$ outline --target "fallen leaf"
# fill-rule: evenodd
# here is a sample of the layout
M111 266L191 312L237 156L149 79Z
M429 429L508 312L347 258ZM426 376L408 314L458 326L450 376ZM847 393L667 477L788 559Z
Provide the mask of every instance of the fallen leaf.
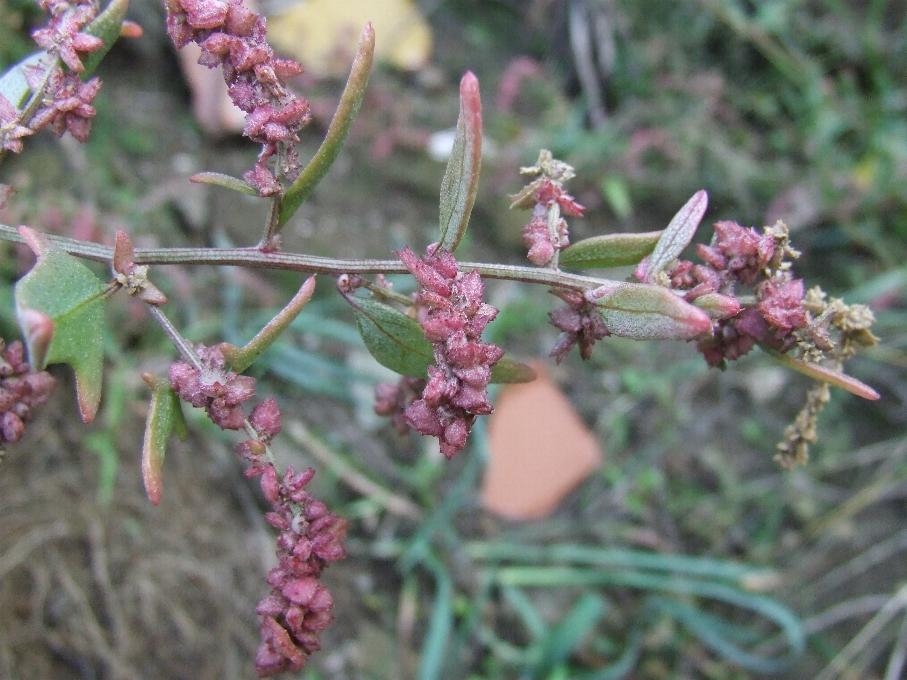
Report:
M484 474L481 496L483 508L510 519L522 520L537 519L548 516L569 493L601 464L602 454L599 442L586 426L559 387L550 378L541 363L533 365L538 375L533 382L508 386L501 391L489 421L489 461Z

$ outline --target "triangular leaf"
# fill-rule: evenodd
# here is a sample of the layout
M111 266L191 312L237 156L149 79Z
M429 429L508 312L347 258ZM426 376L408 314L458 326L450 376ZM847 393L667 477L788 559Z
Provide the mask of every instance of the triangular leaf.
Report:
M395 308L372 299L364 298L349 299L354 308L358 329L368 350L380 364L402 375L419 378L426 377L428 365L434 362L432 344L426 339L418 322ZM535 379L535 372L528 366L504 356L492 369L491 383L510 383L527 382Z
M653 251L663 232L659 231L641 233L615 233L593 237L576 242L561 252L559 258L559 264L564 267L579 269L587 269L604 268L633 265L638 263Z
M16 284L15 291L17 315L24 329L30 328L36 312L44 315L53 323L53 335L45 352L41 352L36 346L29 346L29 355L37 370L54 363L70 364L75 373L79 409L83 421L90 422L96 414L101 395L103 364L103 342L105 330L103 299L106 286L93 272L75 258L62 251L50 249L41 253L34 267Z
M440 247L451 252L455 251L466 231L477 192L481 161L482 127L481 105L478 80L470 71L463 76L460 85L460 108L453 148L442 180L440 196Z
M663 232L652 253L646 272L646 281L653 282L653 277L677 258L691 241L705 213L708 203L708 195L703 189L693 195L688 201L677 213Z
M162 493L162 467L169 438L174 432L181 438L186 437L186 427L180 404L179 399L167 381L149 376L144 376L153 390L148 410L142 450L142 466L143 481L149 501L154 505L159 505Z

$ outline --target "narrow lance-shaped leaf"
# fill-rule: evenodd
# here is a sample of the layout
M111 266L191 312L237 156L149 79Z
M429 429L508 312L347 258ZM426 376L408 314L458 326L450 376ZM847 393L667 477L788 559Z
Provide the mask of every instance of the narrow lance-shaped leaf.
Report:
M692 239L705 213L708 203L708 197L704 189L696 192L672 219L662 234L651 255L646 271L645 280L650 282L654 280L655 275L663 270L680 255Z
M314 293L316 281L315 276L309 276L302 285L297 293L283 309L273 318L245 345L241 348L226 344L222 345L222 351L232 370L238 373L245 371L282 333L293 321L311 299Z
M82 60L85 68L81 77L85 78L95 70L120 36L123 28L123 24L130 0L111 0L102 12L85 28L85 32L101 39L103 43L102 47L84 56Z
M167 443L174 432L181 438L188 435L179 400L168 381L145 373L142 377L152 390L152 394L147 414L145 431L143 441L141 465L144 485L148 499L154 505L158 505L162 495L162 467L165 456Z
M668 289L660 286L645 284L615 282L587 292L587 299L596 304L611 334L636 339L691 339L709 331L711 327L709 316L702 310L686 302Z
M348 80L324 140L316 153L281 199L278 220L278 226L284 225L313 191L315 187L324 176L340 152L352 124L362 104L373 62L375 39L374 30L371 23L367 23L361 35Z
M482 118L479 82L473 73L467 72L460 82L460 108L453 148L442 180L440 196L440 247L451 252L455 251L467 229L470 216L477 194L481 162Z
M75 372L78 403L81 417L86 423L94 419L100 400L103 378L103 343L105 331L104 302L105 284L89 269L75 258L60 250L52 249L40 235L25 227L20 227L20 233L38 257L36 264L15 286L16 315L26 335L30 359L36 370L43 369L47 364L68 363ZM46 332L48 322L53 331L50 340L43 349L36 340L35 329L43 323ZM45 340L47 332L36 335Z
M423 379L427 374L428 366L434 361L432 344L426 339L418 322L395 308L369 298L347 298L354 309L358 328L367 349L380 364L400 374ZM528 366L504 356L492 369L491 383L508 383L527 382L535 379L535 372Z
M826 382L867 400L877 400L881 397L876 390L859 380L842 372L813 363L804 361L772 350L765 350L783 365L820 382Z
M203 172L190 176L189 180L194 183L216 186L251 196L259 196L258 190L250 184L239 178L233 176L215 172Z
M601 235L579 241L560 252L559 264L564 267L579 269L589 269L625 266L637 264L652 252L663 232L658 231L639 233L617 233Z

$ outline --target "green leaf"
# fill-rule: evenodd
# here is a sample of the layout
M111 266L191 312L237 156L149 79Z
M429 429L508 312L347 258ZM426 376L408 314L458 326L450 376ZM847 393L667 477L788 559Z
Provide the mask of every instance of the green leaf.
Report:
M603 286L588 293L589 298L596 303L609 330L613 335L637 339L691 339L709 331L711 327L711 321L705 312L686 302L667 288L647 284L627 283L617 283Z
M400 374L423 379L427 374L427 367L434 362L432 344L426 339L418 322L395 308L370 298L349 299L353 306L359 332L368 350L380 364ZM530 367L505 356L492 368L491 383L512 383L529 382L535 378L535 371Z
M523 383L533 381L536 377L536 371L527 365L504 356L492 368L490 383Z
M368 23L361 34L349 77L323 142L313 157L280 200L278 226L284 225L308 197L327 172L340 152L352 124L362 104L373 62L375 39L372 23Z
M103 40L103 46L99 49L85 55L82 59L85 70L81 75L84 79L95 70L120 36L123 24L130 0L111 0L102 13L97 16L84 30L88 33Z
M152 394L147 414L142 453L142 470L144 487L150 502L154 505L159 505L162 493L162 467L165 456L167 443L174 432L181 438L186 437L187 431L179 400L168 381L147 374L143 377L152 389Z
M652 253L650 262L647 268L646 281L652 281L654 276L664 269L680 255L692 239L707 208L708 202L708 195L703 189L696 192L672 219L663 232Z
M41 51L32 54L17 64L8 69L0 78L0 94L14 107L20 110L26 102L31 90L25 77L25 67L35 67L45 59L50 59L46 51Z
M224 354L232 370L238 373L245 371L283 332L294 320L310 300L314 293L316 281L315 276L310 276L304 282L296 294L285 307L281 310L245 345L241 348L230 345L224 347Z
M621 179L617 177L607 177L602 181L601 188L603 195L616 215L622 219L628 218L633 212L632 202L627 184Z
M75 373L79 409L83 421L90 422L96 414L102 390L103 358L103 342L105 333L104 302L105 284L89 269L75 258L60 250L46 249L39 253L37 263L15 286L17 316L29 342L29 356L36 369L43 369L47 364L64 363L71 365ZM30 333L36 313L43 315L52 323L52 336L45 352L31 341Z
M451 252L455 251L466 231L477 193L481 162L482 126L481 104L478 79L470 71L463 76L460 85L460 107L454 144L441 185L440 200L440 247Z
M257 189L250 184L241 179L225 174L214 172L202 172L191 176L189 180L194 183L203 184L222 187L240 193L258 197L259 193Z
M663 232L658 231L639 233L615 233L593 237L576 242L561 252L559 258L559 265L569 268L584 269L606 268L633 265L638 263L653 251Z
M426 339L418 322L394 308L371 299L358 298L350 301L354 306L357 326L368 350L380 364L402 375L420 378L426 376L428 366L433 360L432 344Z

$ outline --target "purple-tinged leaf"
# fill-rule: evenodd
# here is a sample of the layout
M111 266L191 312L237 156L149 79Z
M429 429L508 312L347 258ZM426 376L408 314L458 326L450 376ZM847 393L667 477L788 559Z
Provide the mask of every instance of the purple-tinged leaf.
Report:
M696 192L672 219L662 234L651 255L646 271L645 280L649 282L653 281L656 274L663 270L678 257L691 241L705 213L708 203L708 197L704 189Z
M134 248L130 238L126 232L122 230L117 230L115 237L115 242L112 260L112 268L114 272L126 275L130 273L134 267Z
M29 344L30 360L37 371L49 364L68 363L75 372L78 402L81 418L86 422L93 421L100 401L103 378L103 345L105 328L103 300L107 287L93 272L75 258L62 251L49 248L47 242L36 232L22 226L19 232L38 256L37 264L16 283L15 294L17 317ZM45 344L49 327L52 331L49 343Z
M179 400L168 381L146 373L142 377L151 389L152 393L146 418L146 425L143 441L141 466L144 485L148 499L155 506L159 504L162 494L162 468L168 441L173 433L183 439L187 433Z
M660 286L634 283L613 283L586 292L587 299L597 305L609 331L613 335L637 339L692 339L711 330L711 321L705 312L688 303L668 289Z
M372 24L367 23L361 34L349 77L323 142L315 154L281 199L279 210L278 225L284 225L308 197L327 172L339 154L351 126L362 104L373 62L375 42L375 36Z
M260 195L258 189L241 179L225 174L214 172L202 172L189 177L190 182L221 187L240 193L247 195L259 197Z
M708 293L700 296L693 300L692 304L708 313L711 318L716 319L727 319L736 316L741 310L741 306L738 300L734 297L717 293Z
M563 267L579 269L594 269L633 265L638 263L652 252L663 233L662 230L642 233L617 233L601 235L578 241L562 251L559 256L559 264Z
M820 382L826 382L867 400L877 400L881 397L876 390L859 380L840 371L824 367L814 363L808 362L773 351L767 350L769 354L783 365Z
M278 312L247 344L240 348L225 343L221 347L223 353L232 370L238 373L245 371L282 333L292 322L311 299L314 293L316 283L316 279L314 275L306 279L296 294L285 307Z
M441 184L439 217L440 225L440 247L454 253L466 231L477 193L481 162L482 128L482 114L478 79L470 71L463 76L460 85L460 108L453 148Z

